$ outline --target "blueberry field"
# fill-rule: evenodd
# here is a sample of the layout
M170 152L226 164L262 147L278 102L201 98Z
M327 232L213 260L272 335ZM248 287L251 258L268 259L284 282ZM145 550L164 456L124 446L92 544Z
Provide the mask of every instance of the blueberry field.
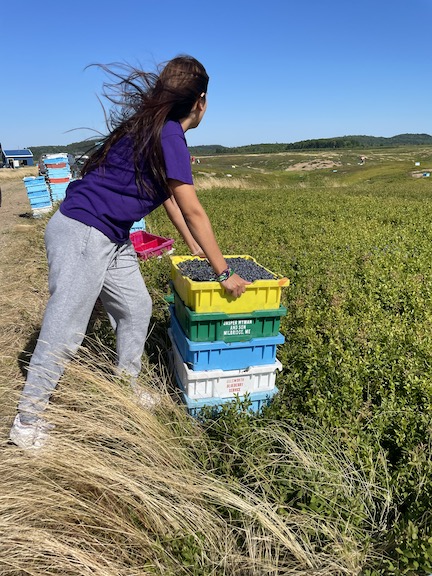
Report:
M432 179L428 176L432 163L432 149L368 150L362 163L355 153L244 156L202 158L194 170L199 197L208 212L224 254L249 254L265 267L290 279L290 286L283 290L282 304L289 310L281 325L286 340L277 354L284 367L276 382L280 392L261 418L239 418L228 409L208 427L215 441L226 445L210 464L224 474L242 475L246 471L235 468L237 444L264 461L270 451L279 451L278 441L248 445L244 429L265 429L270 421L289 426L294 436L319 427L323 432L322 449L327 454L329 433L337 451L352 462L352 467L372 474L376 492L367 505L357 493L350 495L316 477L316 492L284 479L283 468L271 471L275 476L271 484L275 505L299 508L309 507L327 520L341 514L360 526L370 522L370 506L374 509L375 526L370 526L369 537L383 558L364 569L364 574L420 574L432 572L432 524L430 503L432 495L432 266ZM161 212L147 220L152 232L173 236L172 229ZM161 286L166 282L167 269L147 265L145 272ZM183 254L181 241L176 237L176 254ZM227 437L233 445L226 450Z

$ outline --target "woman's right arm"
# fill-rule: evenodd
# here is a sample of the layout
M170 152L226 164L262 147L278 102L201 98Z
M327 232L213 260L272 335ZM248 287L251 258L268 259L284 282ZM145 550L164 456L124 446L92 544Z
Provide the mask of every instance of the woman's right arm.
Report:
M206 257L216 274L219 275L228 268L226 261L218 245L209 219L196 194L194 186L175 180L169 180L170 189L183 216L192 236L205 253ZM224 288L234 296L238 297L244 292L246 287L251 282L248 282L236 274L233 275L221 283Z
M174 196L172 194L163 204L169 218L183 238L193 256L206 257L201 248L193 237L185 221L182 213L175 200Z

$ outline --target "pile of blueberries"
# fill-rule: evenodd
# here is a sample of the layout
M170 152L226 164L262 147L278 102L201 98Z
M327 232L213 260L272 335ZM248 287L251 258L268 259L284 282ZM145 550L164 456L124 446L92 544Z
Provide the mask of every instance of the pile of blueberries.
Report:
M233 258L226 258L227 265L236 273L245 280L251 282L258 280L273 280L277 278L276 276L252 260L239 257ZM215 281L217 276L206 259L191 259L183 261L178 264L178 268L182 275L194 281Z

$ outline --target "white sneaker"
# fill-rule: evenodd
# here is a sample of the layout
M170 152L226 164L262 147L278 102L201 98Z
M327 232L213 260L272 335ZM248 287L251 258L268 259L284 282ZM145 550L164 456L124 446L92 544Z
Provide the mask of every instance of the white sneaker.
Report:
M21 423L20 414L17 414L14 420L14 422L9 435L10 440L19 447L23 449L33 450L42 448L47 442L49 438L49 431L55 427L40 419L34 423L28 424Z

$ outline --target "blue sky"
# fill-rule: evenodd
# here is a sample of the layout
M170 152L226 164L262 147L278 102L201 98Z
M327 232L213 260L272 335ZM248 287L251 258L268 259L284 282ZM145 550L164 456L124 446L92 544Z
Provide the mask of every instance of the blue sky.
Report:
M187 133L188 145L217 144L232 146L257 143L290 142L306 139L358 134L389 136L407 132L432 134L432 76L430 71L432 51L432 0L364 0L360 2L345 0L210 0L195 2L175 0L125 0L115 3L98 0L78 0L63 5L50 0L4 11L0 15L2 54L2 79L0 91L0 143L7 149L30 146L67 144L92 136L90 130L74 130L82 126L104 132L104 115L98 99L105 77L98 69L85 67L93 63L125 62L153 70L155 65L182 53L191 54L203 62L210 76L207 113L200 127Z

